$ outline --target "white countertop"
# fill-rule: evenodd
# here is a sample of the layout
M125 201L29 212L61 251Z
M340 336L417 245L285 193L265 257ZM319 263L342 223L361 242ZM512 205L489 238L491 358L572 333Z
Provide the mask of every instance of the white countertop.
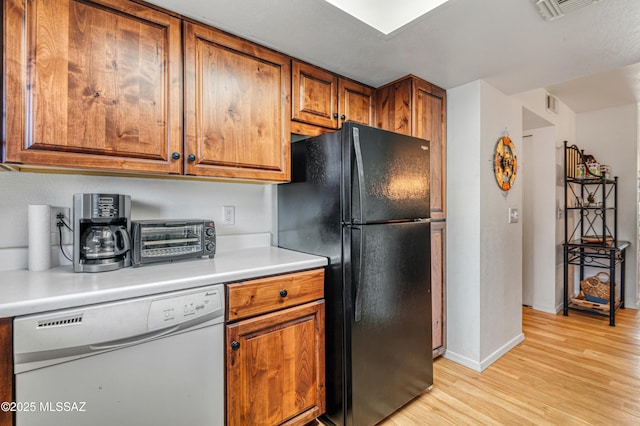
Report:
M209 285L321 267L327 265L326 258L273 247L258 247L218 253L214 259L203 259L135 268L130 267L115 271L96 273L74 273L71 266L62 266L38 273L25 270L3 271L0 275L0 317L10 317L130 298Z

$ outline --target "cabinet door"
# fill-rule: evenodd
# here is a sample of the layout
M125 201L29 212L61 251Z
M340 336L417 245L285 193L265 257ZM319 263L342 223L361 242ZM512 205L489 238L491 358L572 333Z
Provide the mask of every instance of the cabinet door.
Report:
M431 191L430 195L431 219L443 219L446 215L445 209L446 179L446 136L445 132L446 126L446 91L416 78L414 92L414 104L413 108L415 112L412 117L413 136L430 140L431 161L430 166Z
M445 236L446 226L445 222L431 222L431 278L432 300L432 335L433 353L434 357L438 356L443 354L445 349L445 257Z
M412 78L404 78L398 81L390 83L380 88L376 89L376 123L379 128L407 135L412 135L411 123L412 111L411 107L412 93Z
M232 426L250 425L305 424L325 412L324 301L318 301L256 317L227 326L226 346L227 380L227 425Z
M5 32L6 120L6 161L26 164L165 173L181 173L182 162L172 158L172 152L180 153L182 145L180 100L181 84L181 44L179 19L130 1L112 0L81 1L77 0L5 0L4 5Z
M374 91L370 88L352 81L340 78L339 81L339 113L340 123L347 120L352 121L371 126L375 125L374 114Z
M338 78L333 74L320 68L293 60L292 65L292 86L293 94L292 119L315 125L336 129L339 125L338 114Z
M290 61L286 56L206 26L184 22L185 69L185 89L186 173L194 175L277 181L287 181L290 177L289 160L290 136L288 115L290 110Z
M12 318L0 318L0 402L9 402L13 401L13 349L12 342L13 338L12 329ZM10 411L0 410L0 426L9 426L13 425L13 413Z

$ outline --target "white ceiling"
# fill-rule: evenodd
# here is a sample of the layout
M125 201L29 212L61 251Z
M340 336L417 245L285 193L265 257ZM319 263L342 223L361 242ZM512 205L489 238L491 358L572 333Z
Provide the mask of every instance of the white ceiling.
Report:
M542 20L532 0L451 0L387 36L322 0L151 0L151 2L343 75L376 87L411 73L447 89L478 79L483 79L508 95L545 87L576 112L640 102L640 0L602 0L586 8L551 22Z
M324 0L330 3L362 21L372 27L387 35L439 6L449 0L396 0L392 1L386 0Z

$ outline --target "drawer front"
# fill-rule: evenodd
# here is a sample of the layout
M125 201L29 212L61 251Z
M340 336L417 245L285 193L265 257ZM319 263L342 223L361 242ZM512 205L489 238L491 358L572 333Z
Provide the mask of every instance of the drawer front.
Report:
M324 298L324 269L314 270L259 279L236 283L228 284L227 289L228 298L227 303L227 320L232 321L297 305L319 299Z

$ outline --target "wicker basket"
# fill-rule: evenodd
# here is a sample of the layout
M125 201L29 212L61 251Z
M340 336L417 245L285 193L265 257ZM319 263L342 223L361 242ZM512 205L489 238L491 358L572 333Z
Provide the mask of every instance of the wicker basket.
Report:
M585 235L581 237L581 242L584 244L594 244L603 245L603 244L607 247L613 247L613 240L612 236L592 235Z
M611 278L608 272L599 272L597 275L586 278L580 282L580 287L584 296L587 301L602 304L608 304L610 300L610 282Z
M609 303L603 304L587 301L584 297L583 292L581 292L575 297L571 297L572 307L586 310L591 311L595 311L600 312L607 315L610 311L610 307ZM616 296L615 307L618 307L620 303L620 298Z

